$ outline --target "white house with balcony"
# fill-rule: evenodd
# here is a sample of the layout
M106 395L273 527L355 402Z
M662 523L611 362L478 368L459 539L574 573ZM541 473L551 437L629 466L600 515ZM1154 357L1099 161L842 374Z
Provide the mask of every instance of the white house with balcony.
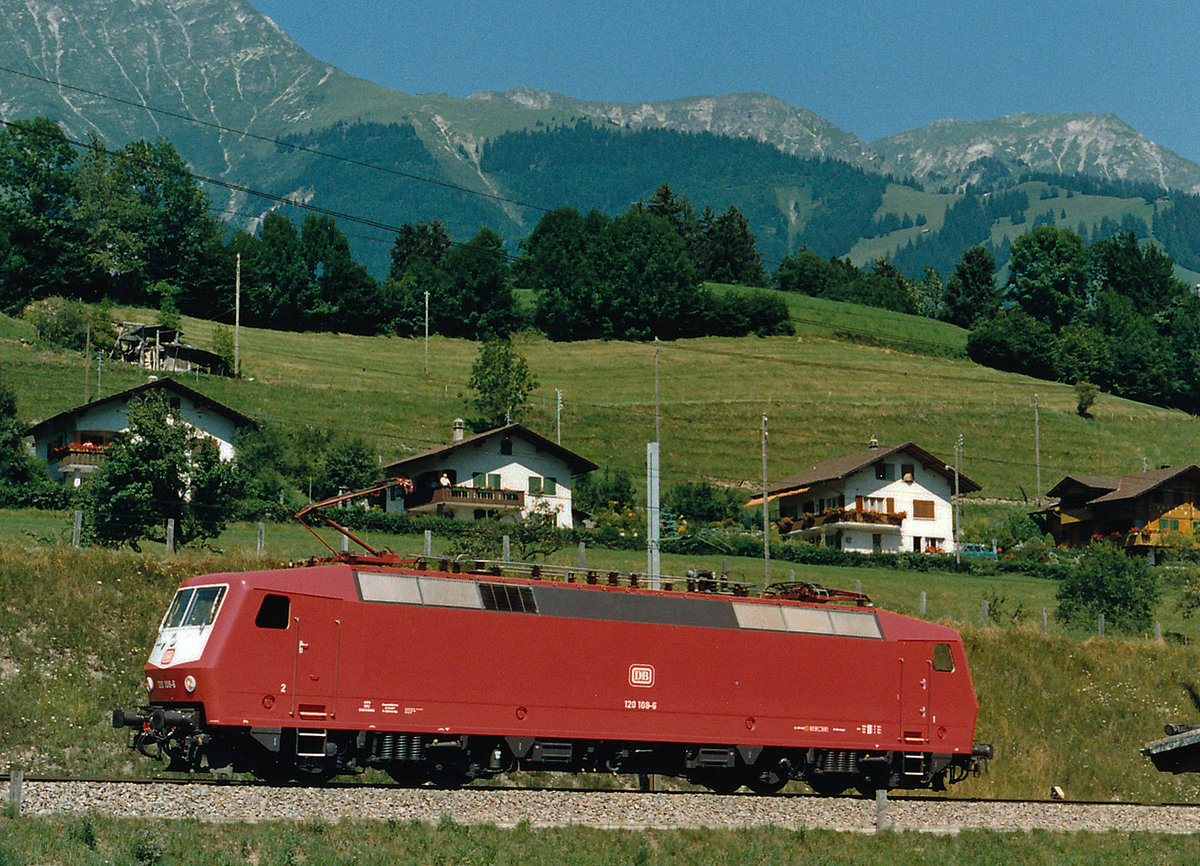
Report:
M940 459L910 442L883 449L874 440L866 451L824 461L767 488L769 502L777 502L781 535L849 551L868 553L918 552L922 553L955 552L953 501L956 491L955 470ZM960 473L957 478L957 491L960 495L980 490L980 485ZM747 503L747 507L763 505L761 495Z
M78 486L104 462L106 449L119 434L129 429L126 409L132 401L158 395L192 428L215 442L222 460L233 460L238 430L259 427L257 422L205 395L170 378L155 378L141 385L58 413L32 426L25 434L33 437L36 456L45 460L51 480Z
M385 508L389 511L442 516L462 520L491 518L517 520L541 513L552 517L558 527L573 527L572 478L598 468L593 462L515 423L471 436L465 436L462 419L455 420L452 442L386 466L385 476L407 478L414 482L411 493L394 487L386 493Z

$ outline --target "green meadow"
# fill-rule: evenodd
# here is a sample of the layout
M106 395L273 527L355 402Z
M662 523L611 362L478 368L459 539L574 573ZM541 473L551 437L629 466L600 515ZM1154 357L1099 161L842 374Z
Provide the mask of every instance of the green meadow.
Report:
M768 475L777 480L829 457L861 450L872 435L885 444L912 441L949 461L957 435L964 438L962 473L983 485L981 496L1028 501L1068 473L1117 474L1196 460L1193 417L1180 413L1101 394L1088 419L1078 416L1072 387L983 368L957 355L965 332L927 319L790 295L798 333L793 337L693 339L655 344L591 341L556 344L536 335L518 335L517 343L540 382L524 423L546 436L561 437L562 444L604 466L644 475L645 446L660 428L663 483L704 480L755 489L762 484L761 423L768 415ZM448 441L452 419L466 414L467 378L479 344L436 337L424 340L242 329L239 340L244 378L185 377L188 384L265 423L335 429L375 445L384 463ZM0 320L0 366L18 390L18 411L32 422L83 402L85 395L109 394L145 381L148 371L114 363L86 367L80 355L39 349L23 322ZM185 340L211 348L214 323L184 319ZM121 311L128 318L151 322L153 311ZM562 392L562 415L556 412L556 391Z

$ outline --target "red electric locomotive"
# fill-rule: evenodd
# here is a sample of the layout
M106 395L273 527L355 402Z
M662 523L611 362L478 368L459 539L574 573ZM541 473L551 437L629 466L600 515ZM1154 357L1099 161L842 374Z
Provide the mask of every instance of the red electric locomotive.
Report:
M114 711L114 726L136 728L131 744L174 770L252 772L262 777L322 779L375 766L403 783L451 785L516 769L677 775L722 792L744 785L769 793L798 778L822 793L900 788L941 788L979 770L992 748L974 742L977 705L960 635L952 629L873 608L865 596L800 584L780 585L757 597L711 576L666 581L661 589L638 586L638 578L528 565L522 573L494 563L425 562L380 554L278 570L206 575L184 580L171 603L146 666L147 707Z

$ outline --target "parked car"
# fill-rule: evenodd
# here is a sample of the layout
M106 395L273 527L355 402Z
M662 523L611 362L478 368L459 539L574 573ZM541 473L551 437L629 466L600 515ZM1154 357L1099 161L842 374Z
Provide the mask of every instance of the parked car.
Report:
M985 545L976 543L967 543L962 545L961 551L961 555L968 558L991 559L996 559L997 555L995 551Z

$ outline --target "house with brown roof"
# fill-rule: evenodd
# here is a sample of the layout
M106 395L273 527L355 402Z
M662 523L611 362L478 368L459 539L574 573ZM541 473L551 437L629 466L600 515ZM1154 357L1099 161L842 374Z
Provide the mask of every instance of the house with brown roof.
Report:
M58 413L32 426L26 433L34 438L35 454L46 461L50 479L78 486L104 462L106 449L120 432L130 429L125 410L132 401L157 394L179 413L184 422L201 434L215 441L222 460L232 460L235 455L237 432L244 428L258 428L258 422L186 385L169 378L153 378L146 383Z
M1056 502L1033 514L1041 519L1058 544L1070 547L1083 547L1096 539L1109 539L1136 553L1152 553L1165 544L1169 533L1191 533L1200 517L1197 502L1200 489L1200 469L1195 465L1185 465L1114 477L1107 477L1076 474L1067 476L1050 490L1048 496L1057 497Z
M598 468L595 463L516 423L466 437L462 419L455 419L451 442L386 466L385 476L409 478L414 486L408 493L396 486L387 492L385 510L433 515L465 520L490 518L518 520L537 513L553 515L557 527L573 527L572 478Z
M824 461L768 487L768 502L778 502L781 535L854 552L954 552L954 512L955 472L947 463L909 441L886 449L873 440L867 450ZM960 473L956 483L960 494L978 491L981 486ZM762 506L761 495L747 503L747 507Z

